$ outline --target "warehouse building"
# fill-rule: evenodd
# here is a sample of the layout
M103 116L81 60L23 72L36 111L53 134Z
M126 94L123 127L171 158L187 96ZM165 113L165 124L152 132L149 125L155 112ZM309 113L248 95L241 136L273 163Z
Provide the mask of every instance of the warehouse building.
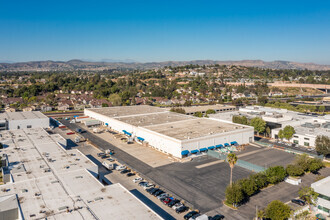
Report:
M314 190L315 192L319 194L317 200L316 198L316 202L315 207L316 207L318 212L320 212L328 217L330 216L330 176L327 177L322 179L318 181L311 184L311 186Z
M12 220L17 219L66 219L71 220L82 219L161 219L161 217L143 203L119 183L105 186L98 179L98 166L95 164L77 149L65 150L63 140L57 135L49 135L43 128L32 128L7 131L1 131L0 142L6 146L2 151L2 157L5 157L8 165L2 168L2 172L10 175L7 182L0 186L0 219Z
M106 126L133 138L137 141L145 144L163 152L180 158L188 154L205 151L226 145L237 144L246 144L253 141L254 132L252 127L232 123L216 119L200 118L187 115L170 112L168 110L156 107L143 105L139 106L129 106L85 109L85 115L100 121Z
M49 118L42 113L38 111L30 111L26 112L10 112L0 113L0 130L9 130L18 129L33 128L40 127L45 128L49 127L50 122Z

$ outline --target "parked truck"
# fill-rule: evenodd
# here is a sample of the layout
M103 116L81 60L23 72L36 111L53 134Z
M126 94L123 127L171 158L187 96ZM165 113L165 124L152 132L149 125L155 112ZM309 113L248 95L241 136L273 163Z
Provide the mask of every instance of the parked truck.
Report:
M75 143L78 143L86 141L86 140L83 136L79 135L77 135L74 140Z
M115 164L105 161L101 164L105 167L105 168L109 170L113 170L115 168Z
M100 128L96 127L98 128L93 128L93 133L100 133L104 131L102 130L104 129Z

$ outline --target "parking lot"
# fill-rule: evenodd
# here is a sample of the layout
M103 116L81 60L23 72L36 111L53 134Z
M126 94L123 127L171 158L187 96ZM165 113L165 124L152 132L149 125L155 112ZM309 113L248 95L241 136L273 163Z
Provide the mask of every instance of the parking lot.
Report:
M154 182L169 193L183 200L194 209L198 209L203 213L213 210L219 210L219 207L223 207L222 201L225 199L225 189L229 183L230 175L230 169L228 164L207 156L196 157L191 161L183 162L173 162L160 166L152 166L128 153L119 147L102 138L88 131L82 134L92 142L96 146L103 150L111 148L115 150L115 156L120 161L138 172L144 177L150 181ZM294 159L294 155L279 150L262 147L247 146L245 150L238 153L238 158L248 162L267 167L277 165L285 165L289 163ZM249 176L253 172L235 165L233 172L233 181ZM80 125L65 123L73 130ZM229 211L227 214L233 216ZM125 146L135 146L125 144Z

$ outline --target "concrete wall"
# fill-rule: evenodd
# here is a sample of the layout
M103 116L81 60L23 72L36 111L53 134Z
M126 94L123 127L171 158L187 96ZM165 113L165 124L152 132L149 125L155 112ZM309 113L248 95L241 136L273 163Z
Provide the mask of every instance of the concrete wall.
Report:
M30 119L16 120L9 121L8 126L8 130L22 129L26 129L28 125L29 126L33 126L31 128L41 127L44 128L48 128L50 124L50 119L48 118L38 118L34 119Z
M246 144L250 142L253 142L253 138L254 134L253 128L244 128L246 129L242 129L235 131L229 132L216 134L199 138L187 140L182 141L182 150L189 150L189 151L203 148L211 146L213 146L226 143L230 144L230 142L235 141L239 144Z

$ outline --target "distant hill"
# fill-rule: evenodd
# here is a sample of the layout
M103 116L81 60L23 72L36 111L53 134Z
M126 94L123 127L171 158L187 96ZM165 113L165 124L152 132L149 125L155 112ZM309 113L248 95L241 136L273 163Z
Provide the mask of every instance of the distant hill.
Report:
M311 63L302 63L287 61L274 61L268 62L260 60L252 60L230 61L197 60L191 61L177 61L155 62L143 63L135 62L131 60L120 62L108 62L111 60L105 60L105 62L100 62L84 61L75 59L77 60L63 61L33 61L29 62L9 63L0 63L0 71L62 71L79 70L100 71L110 69L146 69L161 68L165 66L179 66L191 64L206 65L216 64L223 65L233 65L251 67L256 67L274 69L298 69L321 70L330 70L330 65L322 65Z

